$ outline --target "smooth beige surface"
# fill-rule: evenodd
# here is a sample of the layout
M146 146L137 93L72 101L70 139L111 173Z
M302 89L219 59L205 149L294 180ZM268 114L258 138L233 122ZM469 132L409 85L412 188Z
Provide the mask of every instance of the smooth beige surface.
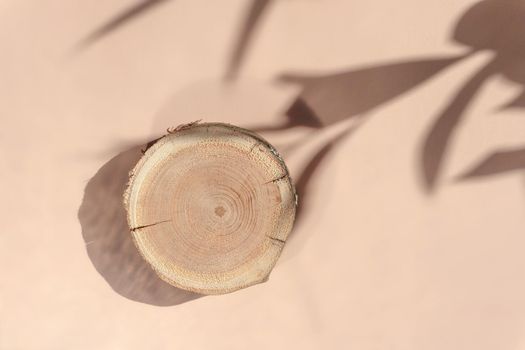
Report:
M462 33L454 39L454 27L475 1L457 0L423 1L301 0L257 2L264 11L257 22L237 75L229 63L251 0L165 0L87 46L79 43L100 25L134 3L126 1L1 0L0 5L0 114L3 125L0 131L2 233L0 237L0 349L247 349L436 349L525 349L525 172L507 171L489 176L462 176L495 152L524 149L525 130L522 62L523 22L481 12L462 26ZM164 133L166 127L200 119L230 122L244 127L277 126L300 94L327 127L311 130L304 127L262 133L281 152L303 191L299 220L269 281L226 296L196 298L159 285L129 247L119 198L128 169L135 161L141 145ZM442 115L454 129L438 176L423 176L424 148L431 154L442 146L443 137L429 136ZM518 15L517 1L492 0ZM426 175L436 174L436 157L426 158ZM513 168L521 159L513 156L498 168ZM312 164L303 177L303 167L321 150ZM480 45L476 32L493 41ZM514 100L515 109L501 108Z

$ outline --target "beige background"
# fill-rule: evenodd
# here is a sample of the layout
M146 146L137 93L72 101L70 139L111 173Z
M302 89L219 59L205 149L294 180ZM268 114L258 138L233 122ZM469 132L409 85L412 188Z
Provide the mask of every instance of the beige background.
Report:
M0 129L2 233L0 237L0 349L7 349L437 349L525 349L525 187L525 145L523 43L523 0L488 0L469 13L454 40L453 32L460 18L477 2L468 0L396 1L334 0L165 0L145 5L129 0L96 1L0 0ZM197 298L165 286L143 265L127 239L119 196L127 171L138 155L138 146L161 135L166 127L201 119L277 129L262 133L281 150L300 186L302 200L301 216L278 264L267 283L224 296ZM280 128L288 113L297 125L315 113L319 127ZM448 144L441 163L438 150Z

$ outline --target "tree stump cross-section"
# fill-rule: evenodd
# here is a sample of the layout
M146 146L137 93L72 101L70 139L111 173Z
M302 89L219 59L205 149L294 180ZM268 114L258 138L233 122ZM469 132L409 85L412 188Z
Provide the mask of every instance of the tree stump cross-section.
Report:
M129 184L124 196L128 222L134 243L143 257L163 280L179 288L202 294L220 294L227 293L266 281L280 254L293 225L297 203L295 189L284 161L270 144L254 133L228 124L216 123L191 123L174 129L150 146L130 174Z

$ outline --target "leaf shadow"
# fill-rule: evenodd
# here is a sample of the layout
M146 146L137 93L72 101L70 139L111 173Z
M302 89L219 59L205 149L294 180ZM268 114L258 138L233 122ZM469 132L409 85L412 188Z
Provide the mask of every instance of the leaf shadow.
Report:
M304 167L295 181L295 185L296 191L299 197L299 202L296 211L296 222L300 222L303 218L305 212L308 208L309 204L309 194L312 181L319 171L322 165L326 163L329 157L336 148L340 144L360 127L362 123L362 121L351 125L345 128L330 139L312 155L307 163ZM291 231L290 238L294 236L295 231Z
M126 25L138 17L145 14L154 8L170 0L143 0L123 10L95 29L79 42L76 46L79 51L87 48L117 30Z
M452 40L467 47L466 53L454 57L434 58L399 62L334 73L306 74L287 73L280 76L279 81L301 86L301 93L287 113L285 121L277 125L263 125L255 126L255 130L268 131L278 131L300 126L320 129L350 118L366 113L404 94L453 64L469 57L483 50L489 50L495 54L494 59L479 70L465 82L433 122L426 134L420 152L420 167L423 187L428 194L435 190L442 172L445 161L451 149L454 137L468 109L488 79L495 75L500 75L525 87L525 28L523 20L525 16L525 2L518 0L483 0L473 6L463 14L454 28ZM525 107L525 88L522 94L501 109L520 108Z
M523 22L525 15L525 4L520 0L484 0L475 4L462 15L453 31L452 40L469 48L469 53L455 57L408 61L334 73L308 74L287 73L280 76L279 81L301 86L302 92L287 113L287 120L277 125L262 125L253 127L258 131L278 131L300 126L320 129L343 120L369 111L399 96L420 84L451 64L482 50L495 52L495 59L469 79L437 117L427 133L420 152L420 171L424 189L429 193L434 191L438 183L454 137L473 99L491 76L502 75L525 86L525 68L523 64L525 55L525 32ZM242 65L257 28L271 4L272 0L250 0L228 61L224 79L228 81L235 80ZM85 48L168 0L144 0L124 10L96 29L79 43L78 48ZM518 98L501 108L525 108L525 90Z
M514 99L508 103L502 106L501 106L500 110L515 109L525 108L525 92L524 92L518 96Z
M451 149L454 137L463 121L464 116L475 97L490 77L497 75L503 76L509 80L525 87L525 28L523 20L525 16L525 3L520 0L483 0L472 6L459 20L454 30L453 37L454 41L467 46L474 51L487 50L494 54L494 58L479 70L464 84L439 115L428 131L421 150L421 172L425 190L430 193L435 190L443 169L444 162ZM525 107L525 88L519 96L501 109L520 108ZM491 160L497 162L501 161L501 155ZM505 158L505 162L510 162L514 157Z
M489 64L479 71L462 87L449 104L433 123L425 139L421 154L421 164L425 189L430 192L434 190L441 171L445 156L450 146L450 142L460 124L463 116L472 101L488 78L496 72L495 64Z
M255 32L261 21L271 4L273 0L251 0L245 13L236 39L233 46L227 65L224 77L224 81L231 81L236 79L244 61L246 55L254 36ZM136 4L129 6L93 30L75 45L76 51L81 51L89 47L124 26L169 0L142 0Z
M471 55L469 51L458 55L434 58L426 58L407 61L381 64L368 67L346 70L330 73L285 73L278 78L278 82L299 86L300 93L287 110L282 121L276 124L268 124L252 125L248 128L258 132L278 132L297 127L306 127L318 132L352 118L358 118L403 95L422 84L443 70ZM303 203L307 197L309 184L328 155L351 131L340 133L314 153L304 170L298 177L296 185L300 197L300 203L297 216L299 221L304 213ZM352 128L352 132L358 128Z
M471 169L458 177L457 179L461 181L490 176L504 174L517 171L525 171L525 148L521 148L519 149L509 149L497 151L489 155Z
M280 124L261 124L248 127L256 131L282 131L296 127L306 127L318 131L332 126L350 118L361 116L397 99L419 86L449 67L482 50L490 50L496 57L468 79L437 117L427 132L420 151L420 169L424 189L429 193L434 191L439 181L444 163L451 149L454 136L468 108L490 76L501 75L525 87L525 69L523 64L525 55L525 31L522 24L525 17L524 3L517 0L483 0L467 11L458 22L452 40L467 47L465 52L459 55L409 60L330 72L286 72L278 78L279 83L298 85L301 92L287 110ZM174 289L160 280L142 260L132 244L120 203L128 172L137 159L137 149L119 155L103 166L88 184L79 215L90 259L114 290L127 298L155 305L175 305L195 299L196 295ZM233 81L239 72L257 27L271 4L271 0L252 0L228 62L225 79ZM298 218L303 218L312 180L331 153L352 131L346 131L335 136L314 153L297 179L296 185L301 201L298 211ZM461 177L467 179L523 169L521 152L499 151ZM166 0L148 0L128 9L97 29L84 40L81 46L88 46L116 30L138 16L145 13ZM524 92L503 108L525 108L525 92Z
M392 101L420 85L451 65L469 56L470 52L449 57L422 59L403 62L388 63L359 69L353 69L332 73L285 73L278 78L279 83L292 84L300 88L300 93L288 109L282 122L276 125L251 125L252 129L258 131L278 131L300 126L318 129L326 128L348 119L368 113L384 104Z
M251 1L247 10L237 38L233 47L230 58L227 65L224 80L229 81L235 80L243 63L249 47L257 28L273 0L251 0Z

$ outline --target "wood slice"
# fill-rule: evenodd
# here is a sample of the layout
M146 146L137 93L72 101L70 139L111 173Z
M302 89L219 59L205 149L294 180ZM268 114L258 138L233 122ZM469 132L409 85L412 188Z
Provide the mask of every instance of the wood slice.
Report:
M272 146L259 136L247 130L221 123L193 123L173 129L149 148L130 174L130 181L124 197L132 237L141 254L163 280L177 287L202 294L219 294L231 292L266 280L279 257L294 221L297 202L295 190L284 162Z

